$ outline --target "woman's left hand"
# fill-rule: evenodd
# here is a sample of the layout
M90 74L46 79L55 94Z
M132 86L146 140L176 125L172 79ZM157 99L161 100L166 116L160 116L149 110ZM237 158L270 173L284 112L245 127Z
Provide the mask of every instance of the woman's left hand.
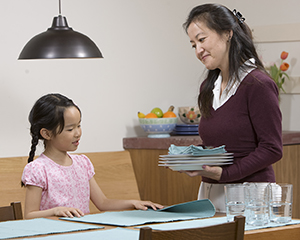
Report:
M218 166L212 167L204 165L202 168L203 168L203 170L191 171L182 171L180 172L184 172L188 175L192 177L197 176L201 176L209 178L215 180L219 181L221 177L222 173L222 168Z
M141 201L135 200L133 203L135 209L143 210L147 210L148 208L149 207L150 207L155 210L160 209L161 209L165 206L159 205L161 204L154 203L150 201Z

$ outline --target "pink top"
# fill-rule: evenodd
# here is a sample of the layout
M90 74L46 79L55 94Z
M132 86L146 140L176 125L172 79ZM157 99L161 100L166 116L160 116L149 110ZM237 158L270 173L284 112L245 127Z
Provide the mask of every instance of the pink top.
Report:
M89 181L95 173L94 168L89 158L84 155L69 155L73 162L71 166L61 166L43 154L41 154L38 158L25 166L22 177L22 182L26 185L34 185L42 188L42 196L40 206L40 210L44 210L60 206L62 206L78 208L85 213L89 213L90 190Z

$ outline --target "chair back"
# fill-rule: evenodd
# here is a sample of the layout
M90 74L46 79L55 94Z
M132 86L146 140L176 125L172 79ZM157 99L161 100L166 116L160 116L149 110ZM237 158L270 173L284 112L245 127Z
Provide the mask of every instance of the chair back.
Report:
M10 206L8 206L0 207L0 223L1 221L18 220L23 219L22 209L21 204L21 202L12 202Z
M148 227L141 228L140 231L139 240L163 240L167 239L178 240L225 240L223 239L230 240L243 240L244 238L245 216L235 216L234 221L216 225L206 227L192 228L188 229L168 230L153 230Z

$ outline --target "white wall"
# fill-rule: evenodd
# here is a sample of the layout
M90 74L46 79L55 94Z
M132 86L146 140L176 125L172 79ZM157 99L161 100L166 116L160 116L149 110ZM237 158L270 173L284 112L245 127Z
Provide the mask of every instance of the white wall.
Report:
M182 24L191 8L207 1L185 0L115 0L111 1L97 0L62 0L62 14L66 16L70 27L90 37L98 46L104 55L104 59L66 60L17 60L19 54L25 44L35 35L46 30L51 25L53 17L58 15L58 1L44 0L0 0L1 4L0 75L0 107L1 111L0 138L0 157L27 155L30 147L29 124L27 120L28 114L35 101L42 95L52 92L59 92L73 99L81 108L83 115L82 123L83 135L77 152L110 151L118 151L123 149L121 140L125 137L140 136L144 134L138 124L137 111L148 112L154 107L158 106L165 110L172 104L176 107L190 105L195 105L199 85L202 80L204 68L194 55L187 37L182 28ZM284 6L272 0L260 1L256 0L228 1L220 1L231 9L236 8L246 17L247 24L255 26L285 23L300 23L300 18L298 13L299 5L298 0L286 0ZM290 109L287 114L292 114L284 117L289 122L286 126L292 130L300 130L298 125L299 113L295 113L300 100L296 94L282 97L282 105L287 101ZM298 63L299 43L289 47L290 55ZM277 57L277 53L272 55L274 48L270 47L265 57ZM278 54L284 49L285 45L281 43Z

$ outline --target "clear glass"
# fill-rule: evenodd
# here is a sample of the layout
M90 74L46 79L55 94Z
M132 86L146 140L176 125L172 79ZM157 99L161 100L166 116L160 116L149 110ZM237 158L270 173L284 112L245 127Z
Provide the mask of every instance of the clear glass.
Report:
M243 215L245 214L245 195L244 191L245 187L243 184L226 184L224 187L225 195L225 199L226 211L227 221L229 222L234 220L234 216Z
M270 186L270 201L269 208L270 220L271 222L280 223L287 223L291 221L292 219L292 208L293 192L293 188L292 184L285 184L281 183L277 184L275 183L271 183Z
M246 217L246 224L253 226L263 226L268 224L269 222L269 200L270 188L270 184L268 183L260 182L262 183L255 182L251 182L253 183L244 183L245 187L245 195L246 209L245 213Z

